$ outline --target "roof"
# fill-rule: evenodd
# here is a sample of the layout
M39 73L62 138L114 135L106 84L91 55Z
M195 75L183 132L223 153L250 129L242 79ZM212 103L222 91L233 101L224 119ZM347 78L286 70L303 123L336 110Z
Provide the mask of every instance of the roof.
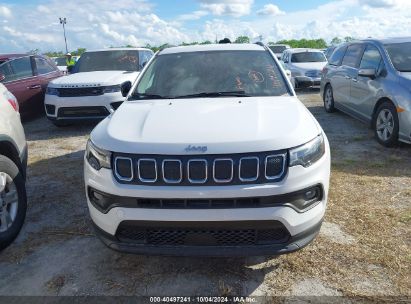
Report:
M31 55L29 54L15 53L11 53L9 54L0 54L0 60L2 60L22 57L29 56Z
M286 51L285 52L293 53L310 52L322 52L322 51L318 49L304 48L295 48L291 49L284 50Z
M86 53L89 52L94 52L111 51L133 51L133 50L137 51L141 51L145 50L147 51L151 51L150 49L146 48L139 48L125 47L123 48L109 48L101 49L91 50L87 50Z
M411 37L394 37L392 38L376 39L372 38L361 40L364 41L379 42L383 44L403 43L407 42L411 42Z
M242 50L261 51L266 50L262 46L255 44L238 44L234 43L230 44L216 44L194 45L186 46L170 47L165 49L160 52L160 55L169 54L188 52L214 51L227 51L234 50L238 51Z

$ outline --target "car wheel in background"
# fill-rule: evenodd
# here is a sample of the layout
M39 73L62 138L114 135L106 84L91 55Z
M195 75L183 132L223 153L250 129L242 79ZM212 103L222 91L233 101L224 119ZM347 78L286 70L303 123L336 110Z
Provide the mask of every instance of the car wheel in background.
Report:
M327 84L325 88L323 99L324 103L324 108L326 112L330 113L335 112L334 101L332 88L330 84Z
M381 144L387 147L392 147L398 144L399 124L398 116L396 110L395 106L390 102L386 101L381 104L378 108L375 114L374 123L374 130L377 141Z
M27 203L25 183L24 178L13 161L4 156L0 155L0 250L4 249L17 237L22 227L26 215Z

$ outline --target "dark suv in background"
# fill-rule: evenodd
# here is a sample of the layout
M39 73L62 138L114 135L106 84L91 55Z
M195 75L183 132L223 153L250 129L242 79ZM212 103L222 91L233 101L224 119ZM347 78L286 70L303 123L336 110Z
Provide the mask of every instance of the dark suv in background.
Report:
M330 58L328 64L323 68L321 83L321 94L323 98L325 110L332 113L336 108L358 119L370 124L379 143L388 147L396 145L398 141L411 143L411 38L394 38L381 40L367 39L342 45L335 49Z
M10 92L17 98L19 105L21 114L24 116L32 112L36 112L43 111L44 108L43 103L46 89L49 82L54 79L63 75L63 74L51 60L47 57L39 55L17 54L0 54L0 82L5 85Z

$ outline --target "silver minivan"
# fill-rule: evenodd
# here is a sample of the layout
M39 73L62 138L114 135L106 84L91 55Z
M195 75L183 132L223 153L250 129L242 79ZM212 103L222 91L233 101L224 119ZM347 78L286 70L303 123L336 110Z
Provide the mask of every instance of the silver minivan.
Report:
M324 107L327 112L333 112L336 108L358 119L370 124L374 131L377 141L387 147L395 146L399 141L411 143L411 37L407 38L397 38L377 40L369 39L349 43L337 47L332 54L327 65L323 69L321 81L321 93L324 103Z

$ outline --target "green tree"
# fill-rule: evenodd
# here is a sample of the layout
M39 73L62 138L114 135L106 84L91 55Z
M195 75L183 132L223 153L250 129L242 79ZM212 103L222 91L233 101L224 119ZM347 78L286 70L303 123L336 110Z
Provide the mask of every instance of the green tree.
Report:
M335 37L331 40L330 44L331 42L331 45L338 45L342 43L343 42L342 39L339 38L339 37Z
M356 39L350 36L346 36L344 39L345 42L350 42L355 40Z
M249 37L245 36L239 36L239 38L238 36L234 42L237 43L250 43L250 41Z

